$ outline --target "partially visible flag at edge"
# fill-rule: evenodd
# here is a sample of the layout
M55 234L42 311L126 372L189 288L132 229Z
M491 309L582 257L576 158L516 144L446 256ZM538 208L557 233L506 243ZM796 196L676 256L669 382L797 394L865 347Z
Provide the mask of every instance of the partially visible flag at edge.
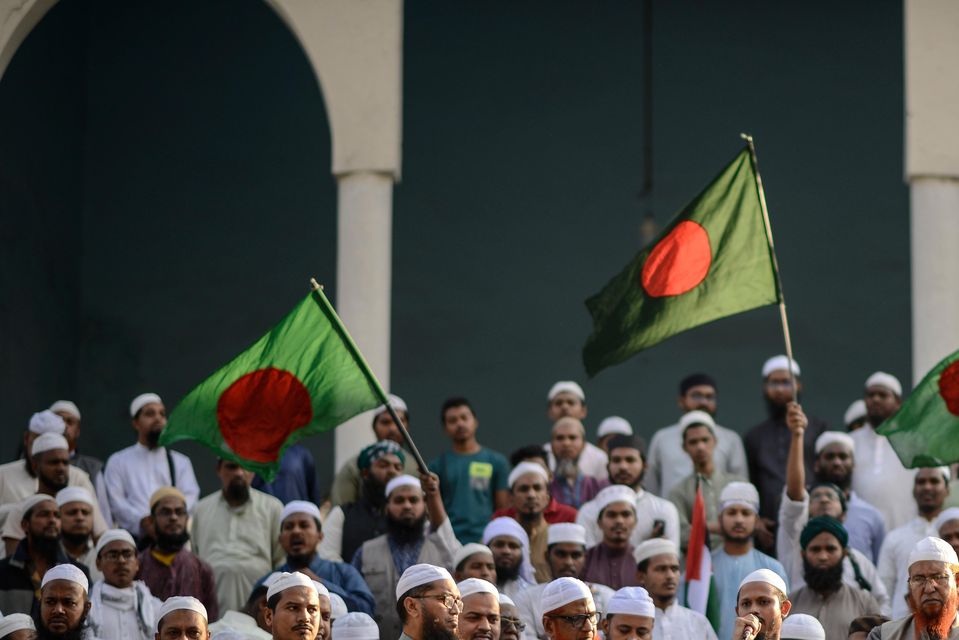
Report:
M712 571L711 554L707 542L707 535L705 505L699 480L697 475L697 487L693 510L686 562L686 587L685 598L687 607L706 616L715 631L719 632L720 616L718 594Z

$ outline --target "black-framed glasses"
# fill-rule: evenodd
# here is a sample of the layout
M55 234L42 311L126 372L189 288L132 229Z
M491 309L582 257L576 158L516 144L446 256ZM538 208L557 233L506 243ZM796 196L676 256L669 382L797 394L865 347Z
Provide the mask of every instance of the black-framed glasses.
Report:
M455 608L459 611L463 611L463 600L452 594L447 593L445 594L428 594L416 596L409 596L418 599L434 599L440 601L446 609L451 610Z
M597 610L586 614L567 615L553 614L545 614L545 617L562 620L573 628L582 629L586 627L588 622L591 627L597 627L601 615Z
M527 625L517 618L501 617L500 620L501 626L501 630L505 630L511 628L521 634L525 631Z

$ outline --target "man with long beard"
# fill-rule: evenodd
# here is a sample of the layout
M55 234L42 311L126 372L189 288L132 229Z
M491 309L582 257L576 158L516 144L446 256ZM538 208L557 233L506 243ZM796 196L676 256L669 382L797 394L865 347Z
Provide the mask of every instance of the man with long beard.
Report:
M530 560L529 539L524 529L512 518L502 517L492 520L486 527L483 534L483 543L489 547L492 553L496 570L498 589L511 597L516 597L518 593L536 584L533 567Z
M413 565L406 569L396 584L394 612L403 627L399 640L458 640L457 635L460 613L463 609L463 602L456 584L446 569L428 564L423 563ZM398 636L380 624L380 640L395 640Z
M362 480L360 495L356 501L332 507L323 523L323 538L318 549L320 557L327 560L350 562L357 549L365 542L386 532L385 499L385 487L389 481L403 473L406 457L402 447L392 440L381 440L364 448L356 460Z
M40 589L40 606L37 631L39 640L92 640L92 634L85 633L85 622L91 606L88 597L88 579L78 567L68 564L62 564L54 567L47 571L43 578Z
M388 483L385 491L386 497L387 533L364 543L353 557L352 565L362 574L375 600L375 618L381 629L381 637L385 640L395 640L404 626L395 599L402 574L412 566L426 564L441 567L446 571L452 566L454 553L461 545L455 537L440 496L438 479L434 473L417 479L407 475L397 476ZM428 516L430 524L429 532L424 528Z
M476 578L469 578L457 584L463 603L463 608L458 618L457 635L460 640L499 640L501 633L501 623L499 599L499 594L495 586L488 581Z
M585 428L579 419L569 416L558 418L551 430L551 440L547 448L552 464L553 479L550 485L550 492L556 500L575 509L594 497L603 486L602 477L587 474L583 469L581 461L585 455L585 445L594 446L585 441ZM606 454L597 447L594 447L602 457L603 465L607 460Z
M868 636L868 640L954 640L959 638L959 620L956 613L959 608L959 595L957 591L956 573L959 569L959 560L955 551L949 544L939 538L927 537L916 544L909 557L906 601L909 607L910 614L903 618L886 623L873 629Z
M553 576L549 572L549 567L546 561L547 531L549 524L545 519L544 512L550 501L548 474L543 466L534 462L522 462L513 469L508 478L511 504L515 510L515 518L527 533L529 541L531 561L534 567L536 580L541 583L549 581Z

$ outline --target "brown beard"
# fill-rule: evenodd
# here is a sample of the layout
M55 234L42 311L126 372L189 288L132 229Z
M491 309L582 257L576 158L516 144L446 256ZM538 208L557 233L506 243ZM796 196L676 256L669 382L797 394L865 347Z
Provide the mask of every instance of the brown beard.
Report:
M937 612L933 614L926 613L923 608L917 605L911 594L907 597L908 605L914 616L916 638L919 639L923 630L933 639L943 639L947 638L959 609L959 593L951 589L945 602Z

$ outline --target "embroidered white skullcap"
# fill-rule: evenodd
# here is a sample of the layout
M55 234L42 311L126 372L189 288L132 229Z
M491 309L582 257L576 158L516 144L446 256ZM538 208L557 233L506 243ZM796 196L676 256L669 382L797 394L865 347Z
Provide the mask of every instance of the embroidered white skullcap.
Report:
M781 592L784 596L788 595L788 590L782 577L773 571L768 569L758 569L747 575L741 582L739 586L739 591L747 584L758 582L762 582L772 586Z
M136 551L136 543L130 533L124 529L110 529L103 533L99 539L96 546L95 551L97 557L100 553L110 542L121 541L127 543Z
M89 588L89 583L87 578L81 569L74 565L68 564L59 564L47 570L42 579L41 584L41 589L50 582L56 580L64 580L76 583L81 586L84 592L88 592Z
M544 467L538 463L525 461L519 463L510 473L508 477L508 485L511 489L513 485L521 476L532 473L542 478L543 480L548 482L548 475Z
M327 591L330 600L331 610L331 620L335 620L348 614L349 610L344 600L338 594ZM321 592L319 595L323 595Z
M629 422L623 418L618 416L610 416L601 421L598 428L597 437L601 438L611 434L629 435L633 435L633 430Z
M83 502L91 506L95 506L93 497L86 488L79 486L69 486L58 491L55 497L58 506L62 507L66 504L73 502Z
M58 400L49 407L49 411L56 413L58 412L67 413L75 417L79 420L81 416L80 412L76 404L69 400Z
M679 551L676 545L671 540L664 538L651 538L642 542L634 548L633 555L637 565L643 561L658 555L671 554L679 557Z
M386 484L385 495L388 498L395 489L404 486L410 486L420 490L422 490L422 488L420 480L410 475L404 474L393 478Z
M817 618L807 614L796 613L788 616L783 620L780 631L780 638L783 640L825 640L825 631Z
M501 608L503 605L516 606L514 601L506 594L502 592L498 592L498 601Z
M595 497L594 500L598 507L599 514L612 503L623 502L627 503L635 510L637 495L635 490L625 485L611 485L601 490Z
M815 452L817 455L827 446L831 444L838 443L842 445L852 453L855 449L854 441L850 435L844 432L836 431L825 431L818 436L815 442Z
M317 506L312 502L300 500L294 500L283 506L279 521L281 525L290 516L297 513L301 513L309 515L319 522L322 522L321 514Z
M36 630L35 624L31 616L21 613L13 613L6 616L0 617L0 638L4 637L18 630Z
M398 582L395 590L395 594L397 601L406 593L414 588L434 582L446 580L453 581L451 574L444 568L429 564L422 563L413 565L406 569L401 576Z
M606 616L618 614L632 615L646 617L655 618L655 603L645 588L633 586L620 588L608 600L605 613Z
M909 555L908 560L907 567L911 567L914 563L922 561L935 561L955 565L959 564L956 552L950 544L937 537L926 537L917 543Z
M379 640L379 630L377 624L374 619L367 614L362 612L350 612L336 619L332 627L332 636L338 640Z
M594 605L591 590L586 584L576 578L566 577L561 577L550 582L545 586L541 594L541 608L544 613L548 613L578 600L588 600L591 609Z
M585 395L581 386L574 381L557 381L550 389L547 397L548 401L552 401L555 397L561 393L569 393L574 395L579 398L581 402L585 402Z
M485 545L477 543L469 543L462 546L454 553L452 565L454 569L458 568L462 563L470 557L477 554L484 554L492 557L492 551Z
M759 495L755 486L747 482L731 482L724 487L719 497L720 512L731 506L737 505L747 507L758 513L759 505Z
M699 410L694 410L686 413L681 417L679 422L680 432L684 432L690 425L704 425L715 431L716 426L713 417L707 412Z
M902 393L902 386L899 380L894 376L886 372L878 371L868 377L865 383L865 389L874 386L879 386L887 389L896 395L901 397Z
M316 586L313 580L304 574L299 572L295 572L289 573L285 572L281 572L279 577L277 577L269 587L267 593L267 600L287 589L298 587L305 587L316 590Z
M51 409L32 414L29 423L29 431L36 434L43 434L48 433L63 434L65 430L65 424L63 418L51 411Z
M389 402L389 406L393 408L397 412L401 411L408 414L408 407L404 400L398 396L391 393L387 395ZM388 411L387 405L381 405L377 410L375 415L379 415Z
M556 523L548 526L547 533L547 546L560 543L568 543L586 546L586 531L584 526L574 523Z
M152 403L163 404L162 400L159 395L152 393L143 393L134 398L131 402L130 407L130 414L132 418L146 405Z
M486 593L494 595L498 595L498 591L495 585L486 580L477 578L467 578L457 584L462 599L477 593Z
M950 507L941 512L934 521L933 526L938 532L944 524L953 520L959 520L959 507Z
M56 450L69 450L69 446L65 437L58 433L49 432L38 435L32 442L30 454L34 456L47 451Z
M317 592L318 596L324 596L329 598L331 594L325 585L318 581L311 579L312 584ZM332 607L332 600L331 602L331 609Z
M530 583L535 585L534 569L530 560L530 548L528 535L515 519L507 517L499 517L490 521L484 529L482 540L483 544L489 545L493 539L503 536L511 537L519 541L522 548L522 558L520 566L520 577Z
M190 596L171 596L164 601L157 612L155 623L155 631L159 632L160 623L165 616L174 611L184 610L195 612L202 616L204 620L208 622L208 615L205 607L197 598Z
M48 501L57 502L54 497L47 494L37 493L39 494L33 494L24 499L20 504L22 514L26 514L31 509L43 502Z
M847 427L856 421L866 417L867 413L865 402L863 399L858 399L851 403L845 412L843 419L844 423Z
M768 359L764 364L762 368L762 377L766 379L772 372L780 370L788 370L790 367L790 359L785 355L778 355ZM793 375L800 376L801 372L799 365L795 360L791 361Z

